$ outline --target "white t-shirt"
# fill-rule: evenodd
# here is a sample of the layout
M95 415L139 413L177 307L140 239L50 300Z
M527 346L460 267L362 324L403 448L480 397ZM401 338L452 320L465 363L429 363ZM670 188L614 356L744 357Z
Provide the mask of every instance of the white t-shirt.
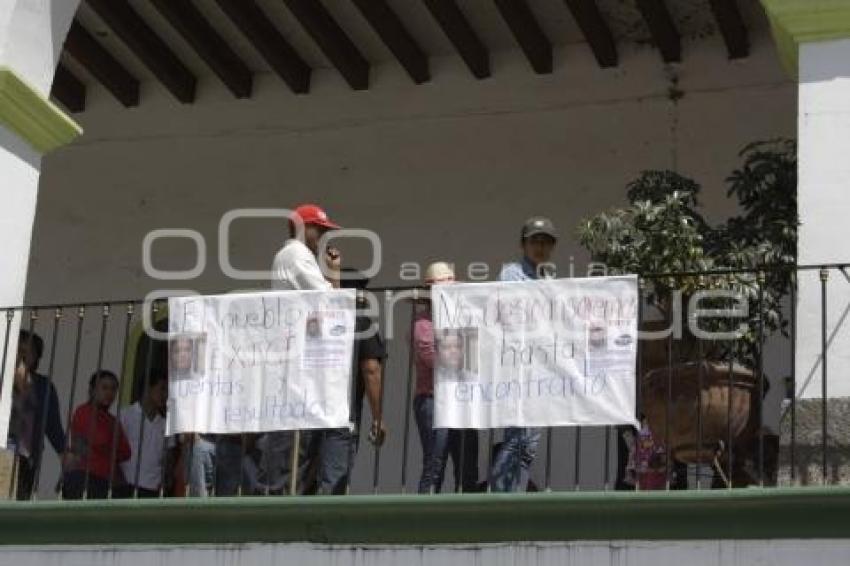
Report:
M123 475L128 484L147 489L158 490L162 481L163 450L165 439L165 419L157 413L152 420L145 417L139 401L122 410L120 421L131 448L131 457L121 464ZM141 452L141 465L139 469L138 481L135 481L139 452L139 441L142 418L145 418Z
M295 239L288 239L274 259L272 269L272 288L276 290L329 290L333 287L325 278L322 273L315 257L308 247L302 241Z

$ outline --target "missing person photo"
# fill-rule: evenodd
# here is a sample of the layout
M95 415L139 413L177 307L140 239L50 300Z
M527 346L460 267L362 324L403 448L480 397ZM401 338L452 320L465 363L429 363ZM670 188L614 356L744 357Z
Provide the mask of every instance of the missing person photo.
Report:
M451 381L477 381L479 369L479 345L477 328L436 329L435 343L436 349L436 375L438 380Z
M314 313L307 317L305 324L305 335L307 339L321 339L323 336L322 321L319 315Z
M597 352L606 351L608 348L608 330L604 323L591 323L588 327L587 331L588 337L588 347L590 351Z
M204 373L204 364L206 340L206 336L202 334L186 335L188 334L171 335L168 343L169 363L169 373L172 378L184 378Z

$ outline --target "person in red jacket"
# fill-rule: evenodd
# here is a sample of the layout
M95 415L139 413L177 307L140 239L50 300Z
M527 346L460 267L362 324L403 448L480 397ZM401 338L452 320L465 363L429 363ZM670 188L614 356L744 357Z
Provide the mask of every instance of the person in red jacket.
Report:
M69 432L69 441L64 462L64 471L62 485L62 491L64 499L102 499L108 497L111 483L116 486L122 483L119 464L130 458L130 446L119 422L109 411L116 397L119 385L117 377L113 372L106 370L99 370L91 376L89 384L89 401L75 408Z

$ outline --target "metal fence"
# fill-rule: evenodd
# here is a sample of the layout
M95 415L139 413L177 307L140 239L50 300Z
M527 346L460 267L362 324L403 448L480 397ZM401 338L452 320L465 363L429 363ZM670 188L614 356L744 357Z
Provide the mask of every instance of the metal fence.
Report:
M844 379L829 375L829 357L844 320L833 307L834 302L850 303L841 286L848 283L845 264L656 274L641 277L636 409L642 423L641 431L623 426L551 428L542 431L527 490L699 489L842 482L845 439L830 428L830 379ZM152 373L166 372L164 345L148 338L141 328L145 308L162 329L167 328L163 302L113 301L101 303L0 308L0 322L5 328L2 356L2 389L13 408L10 449L2 461L1 488L10 499L62 498L62 468L68 466L69 455L60 456L76 409L88 403L88 375L105 370L114 372L119 380L118 397L112 408L116 424L129 404L145 396ZM389 354L383 362L380 402L387 435L384 444L368 442L368 425L359 430L360 443L348 475L346 493L415 493L423 462L414 414L415 355L410 345L412 322L423 302L420 295L397 301L398 294L413 288L382 288L369 291L383 298L379 322ZM502 430L462 431L454 439L456 456L449 467L443 491L492 491L492 464ZM200 440L213 443L212 458L220 448L220 439L192 436L163 442L162 479L154 497L190 496L187 460ZM254 434L226 440L239 452L237 495L302 493L302 474L283 490L248 487L246 479L265 439ZM744 316L724 317L735 302L730 296L701 298L715 316L708 323L714 334L699 338L689 325L695 314L687 306L702 290L736 290L738 304L752 306ZM12 371L21 355L17 326L33 341L36 334L44 341L36 372L42 385L7 384L27 373ZM821 382L815 400L799 401L796 394L800 329L806 331L806 351L816 371L806 377ZM105 497L140 497L139 490L122 490L115 475L119 436L113 423L108 459L110 470ZM747 331L733 338L716 338L733 320L747 322ZM819 432L807 430L803 442L798 437L803 402L807 421L819 419ZM102 497L89 488L92 458L85 458L83 497ZM818 303L818 311L800 322L801 297ZM145 450L145 418L136 437L128 440L138 450ZM291 453L312 463L316 458L303 448ZM683 311L668 308L681 296ZM809 351L817 331L817 353ZM58 414L62 439L55 438ZM367 405L362 422L372 422Z

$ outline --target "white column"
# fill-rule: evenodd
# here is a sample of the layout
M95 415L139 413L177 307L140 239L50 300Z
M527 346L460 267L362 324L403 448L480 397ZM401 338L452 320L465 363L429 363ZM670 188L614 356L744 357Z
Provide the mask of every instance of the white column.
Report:
M850 263L850 38L801 44L799 50L799 176L798 203L801 222L798 244L799 264L804 265L840 263ZM821 297L821 284L819 272L801 272L799 286L797 352L797 392L799 397L814 398L822 396ZM850 270L845 274L837 270L829 270L827 285L827 397L850 397Z
M48 102L48 96L60 52L80 0L0 0L0 199L0 275L0 307L21 305L24 296L32 230L36 207L42 153L71 140L81 131L63 112ZM0 394L0 446L5 446L18 330L20 315L16 316L7 337L5 311L0 318L0 357L4 346L8 342L5 367L0 367L3 377L2 390Z

